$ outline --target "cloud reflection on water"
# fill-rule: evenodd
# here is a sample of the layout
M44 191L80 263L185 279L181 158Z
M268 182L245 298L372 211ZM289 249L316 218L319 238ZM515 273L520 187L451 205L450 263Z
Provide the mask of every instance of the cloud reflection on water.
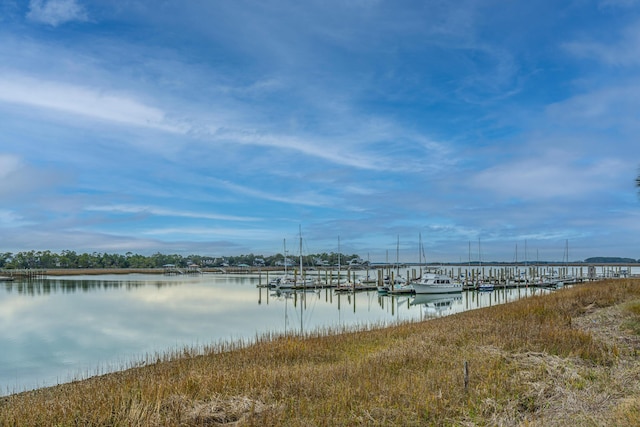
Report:
M148 275L105 276L52 278L7 284L0 291L0 349L0 393L53 384L101 372L124 368L148 355L224 341L251 339L260 334L306 331L320 328L393 323L399 321L424 318L429 313L425 306L411 306L409 297L381 297L375 292L352 295L339 295L328 289L285 297L267 289L257 289L258 278L214 275L179 277ZM489 296L476 296L451 312L498 303Z

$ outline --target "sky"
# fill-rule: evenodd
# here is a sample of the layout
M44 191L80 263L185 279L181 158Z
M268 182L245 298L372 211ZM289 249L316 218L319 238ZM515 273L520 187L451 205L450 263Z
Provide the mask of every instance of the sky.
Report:
M189 0L0 0L0 253L37 250L120 253L226 256L254 253L268 255L296 250L302 233L304 253L343 252L376 262L393 261L464 262L471 261L580 260L595 256L640 258L640 198L636 184L640 163L640 0L443 1L439 0Z

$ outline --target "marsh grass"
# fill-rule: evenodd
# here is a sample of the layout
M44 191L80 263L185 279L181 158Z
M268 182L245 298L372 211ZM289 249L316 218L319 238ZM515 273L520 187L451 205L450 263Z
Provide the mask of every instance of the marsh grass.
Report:
M640 322L640 281L631 279L591 283L507 304L431 320L369 330L345 331L321 330L303 337L272 335L259 336L251 343L228 343L146 357L145 366L3 398L0 404L0 425L107 425L111 426L264 425L404 425L620 425L640 425L640 404L637 380L640 370L634 347L638 329L624 327L625 322ZM598 315L622 306L610 322L620 339L605 339L609 334L598 335ZM463 365L466 360L470 368L469 387L464 389Z

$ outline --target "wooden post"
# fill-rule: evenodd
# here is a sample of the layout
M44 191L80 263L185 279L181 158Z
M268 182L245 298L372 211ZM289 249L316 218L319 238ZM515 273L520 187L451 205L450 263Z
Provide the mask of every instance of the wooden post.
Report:
M468 361L464 361L464 389L466 393L468 391L469 379Z

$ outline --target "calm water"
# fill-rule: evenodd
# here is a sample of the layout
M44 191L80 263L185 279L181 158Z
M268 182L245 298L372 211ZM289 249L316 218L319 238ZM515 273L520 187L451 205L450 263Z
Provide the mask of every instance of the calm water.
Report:
M224 341L251 339L265 332L296 333L320 328L391 324L400 321L438 316L497 304L527 296L536 291L522 289L484 293L469 292L449 301L422 301L406 296L380 296L375 291L352 294L337 294L331 289L295 294L277 294L272 290L257 287L260 277L205 274L197 276L121 275L54 277L26 282L0 282L0 395L55 384L127 367L148 355Z

